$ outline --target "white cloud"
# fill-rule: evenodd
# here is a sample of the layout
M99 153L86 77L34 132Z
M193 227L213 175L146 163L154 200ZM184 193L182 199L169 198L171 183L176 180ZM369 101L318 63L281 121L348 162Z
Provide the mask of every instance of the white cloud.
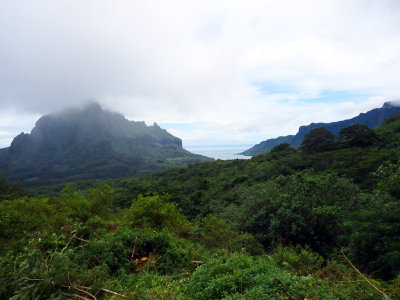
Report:
M180 129L172 132L186 140L201 142L255 142L278 135L295 133L298 126L313 121L333 121L346 118L381 105L385 99L398 97L398 80L400 73L400 3L396 0L375 1L313 0L255 1L212 0L192 1L175 0L127 1L34 1L7 0L0 3L0 105L6 118L0 122L0 130L4 130L11 118L31 120L30 128L38 115L78 104L89 99L95 99L108 108L125 114L128 118L147 122L205 124L189 131ZM340 91L344 95L362 91L364 99L317 100L325 91Z

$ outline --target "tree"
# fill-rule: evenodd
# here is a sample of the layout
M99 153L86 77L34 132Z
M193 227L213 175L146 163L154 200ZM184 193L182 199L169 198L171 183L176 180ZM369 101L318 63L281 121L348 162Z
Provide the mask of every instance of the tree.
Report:
M344 239L347 243L350 257L356 264L369 273L373 273L387 280L392 279L400 274L400 222L399 218L400 212L400 203L397 201L383 203L382 199L375 200L381 204L378 209L373 209L363 210L355 213L348 222L344 223Z
M280 244L284 246L291 245L308 245L314 250L327 255L335 245L340 224L351 211L359 208L359 202L362 203L357 186L346 179L333 174L318 175L308 171L304 171L287 176L281 176L273 180L247 188L243 188L240 192L241 196L241 204L238 208L238 227L242 230L254 234L266 248L272 248Z
M301 145L301 148L303 152L308 154L311 153L326 151L332 149L332 147L336 137L334 134L324 127L320 127L313 130L306 134Z
M279 144L273 147L270 151L270 153L279 153L281 152L293 150L293 148L287 143L283 143Z
M381 165L375 173L376 178L377 176L380 180L377 185L378 189L387 192L392 196L400 200L400 160L397 164Z
M339 132L342 138L343 137L344 138L344 142L349 145L352 146L365 146L372 145L376 142L377 138L377 137L374 131L366 126L361 124L356 124L348 127L344 128Z

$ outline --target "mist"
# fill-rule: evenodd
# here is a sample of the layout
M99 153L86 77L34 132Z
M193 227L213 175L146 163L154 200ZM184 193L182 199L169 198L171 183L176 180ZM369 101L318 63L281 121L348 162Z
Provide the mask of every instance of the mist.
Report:
M86 1L82 2L60 1L16 1L0 2L0 120L0 146L5 147L11 142L11 138L22 131L29 131L41 115L71 107L76 107L93 100L110 110L118 112L135 121L156 122L190 144L216 144L255 143L271 137L295 133L299 126L313 122L341 120L382 105L385 101L399 99L398 79L400 75L400 13L398 1L287 1L274 2L270 1L190 1Z

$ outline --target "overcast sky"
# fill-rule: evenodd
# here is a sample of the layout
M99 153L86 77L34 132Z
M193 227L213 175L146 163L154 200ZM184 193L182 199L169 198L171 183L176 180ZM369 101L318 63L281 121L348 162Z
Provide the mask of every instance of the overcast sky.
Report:
M61 0L38 1L1 0L0 6L0 147L7 147L14 136L22 131L29 132L41 115L94 100L106 108L123 114L130 120L156 122L184 141L184 145L213 144L250 144L281 135L294 134L299 126L313 122L342 120L382 105L384 101L400 99L400 1L368 0L234 1L203 0L195 1L145 0L141 1Z

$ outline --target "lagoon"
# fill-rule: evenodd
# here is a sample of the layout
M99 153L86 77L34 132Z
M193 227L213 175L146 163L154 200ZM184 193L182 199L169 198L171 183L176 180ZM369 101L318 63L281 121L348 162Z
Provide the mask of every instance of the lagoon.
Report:
M249 144L242 144L240 145L184 145L184 148L190 152L202 155L216 159L224 160L243 159L250 159L252 156L247 156L236 154L248 149L255 145Z

